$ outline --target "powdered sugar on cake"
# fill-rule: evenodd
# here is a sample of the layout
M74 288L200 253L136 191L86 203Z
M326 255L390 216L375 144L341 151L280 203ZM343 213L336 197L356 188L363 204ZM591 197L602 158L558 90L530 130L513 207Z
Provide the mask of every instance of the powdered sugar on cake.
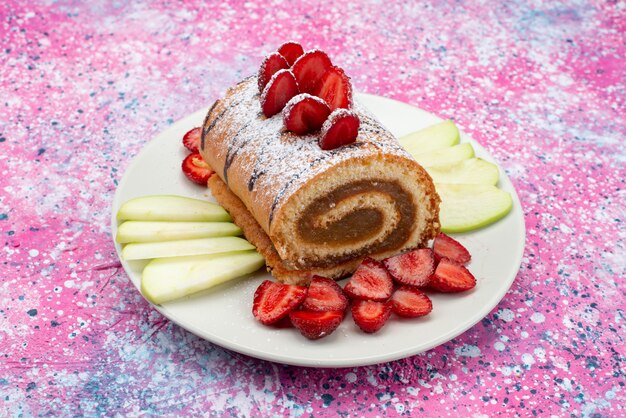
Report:
M267 210L271 212L282 204L296 191L311 179L329 168L349 159L358 159L383 154L393 154L406 158L411 158L389 131L385 130L365 108L356 102L353 110L358 114L361 121L358 138L354 143L332 150L322 150L318 144L319 132L312 134L299 136L285 130L283 123L283 112L279 113L270 118L263 117L256 77L250 77L234 87L233 94L225 99L229 106L224 112L224 118L216 123L214 128L216 136L227 132L236 132L227 149L217 148L212 150L225 162L224 170L219 175L228 183L229 169L233 161L240 159L237 163L238 177L248 179L248 188L254 199L271 205Z

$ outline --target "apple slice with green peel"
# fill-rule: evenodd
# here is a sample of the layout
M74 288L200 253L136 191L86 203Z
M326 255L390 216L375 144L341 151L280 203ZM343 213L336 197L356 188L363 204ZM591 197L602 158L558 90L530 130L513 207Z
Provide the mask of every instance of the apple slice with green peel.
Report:
M492 185L486 184L443 184L435 183L435 188L441 198L440 213L441 231L448 233L464 232L480 228L490 224L504 217L512 208L512 199L510 194Z
M208 255L154 259L146 265L143 271L141 281L141 292L152 304L159 304L189 295L254 272L263 266L265 262L264 258L255 251L236 252Z
M435 183L460 184L486 184L495 185L499 179L499 171L498 166L479 158L472 158L453 164L436 165L426 167L427 171Z
M172 195L163 195L159 196L148 196L131 199L123 204L118 211L117 216L117 220L160 221L231 221L230 215L220 206L216 204L201 200Z
M463 143L450 147L412 155L415 160L420 164L425 167L448 164L455 164L461 161L475 157L474 156L474 150L470 143Z
M168 257L175 257L197 255L202 255L254 249L256 248L243 238L235 237L218 237L214 238L204 238L185 240L155 242L133 243L127 244L122 250L122 257L126 260L150 259Z
M230 222L176 222L154 221L126 221L119 225L117 230L116 239L117 243L142 242L153 242L203 238L227 236L236 236L241 235L242 231L238 226Z
M447 120L421 130L408 134L398 139L400 143L410 154L415 155L421 153L450 147L459 143L460 139L459 131L456 125L451 120Z

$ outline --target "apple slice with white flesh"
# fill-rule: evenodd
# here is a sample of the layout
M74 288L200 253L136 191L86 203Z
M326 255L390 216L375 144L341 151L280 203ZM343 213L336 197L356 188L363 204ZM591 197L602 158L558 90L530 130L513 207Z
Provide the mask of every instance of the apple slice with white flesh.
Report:
M255 249L255 247L243 238L235 237L217 237L213 238L203 238L187 240L135 243L130 243L124 246L122 250L122 257L126 260L150 259L168 257L176 257L198 255L203 255Z
M495 185L499 179L499 170L497 166L480 158L472 158L453 164L434 165L427 167L426 170L435 183L460 184L486 184Z
M447 120L409 134L398 139L400 143L410 154L415 155L422 153L450 147L459 143L460 139L459 131L455 124L451 120Z
M216 204L201 200L172 195L162 195L160 196L148 196L135 198L128 201L123 204L118 211L117 216L118 220L161 221L211 221L222 222L231 220L230 215L220 206Z
M448 164L455 164L461 161L475 157L474 156L474 149L470 143L462 143L451 147L416 154L412 154L413 158L421 165L425 167Z
M441 199L440 212L441 231L448 233L464 232L486 226L504 217L512 208L512 199L510 194L493 185L485 184L443 184L435 183L435 188Z
M209 255L154 259L146 265L142 273L141 286L141 292L152 304L159 304L189 295L254 272L263 266L265 262L264 258L255 251L235 252Z
M242 231L238 226L230 222L176 222L154 221L126 221L119 225L117 230L116 239L117 243L142 242L153 242L203 238L241 235Z

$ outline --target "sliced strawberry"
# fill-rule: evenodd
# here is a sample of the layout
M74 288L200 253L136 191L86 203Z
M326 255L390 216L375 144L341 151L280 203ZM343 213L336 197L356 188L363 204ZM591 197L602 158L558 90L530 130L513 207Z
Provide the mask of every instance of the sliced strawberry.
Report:
M334 66L326 71L318 83L314 91L314 94L324 100L329 106L332 112L333 111L338 108L350 108L352 104L352 88L350 80L341 68Z
M303 48L298 42L290 41L285 43L278 48L278 52L283 56L290 66L294 64L294 63L304 52Z
M471 260L471 256L468 250L461 244L451 237L443 233L439 233L435 239L433 245L433 249L436 260L438 261L443 258L446 258L459 264L466 264Z
M292 323L300 332L305 337L312 340L318 339L331 334L341 323L344 317L344 313L342 310L336 311L317 312L304 310L294 310L289 313L289 317Z
M380 301L385 301L391 296L393 289L393 281L391 276L385 268L382 263L368 257L364 259L361 264L354 273L344 288L344 290L350 298L357 299Z
M288 315L273 323L270 326L276 329L282 329L295 328L290 320Z
M297 59L293 65L292 69L297 81L301 92L313 94L314 91L317 84L323 75L332 65L331 61L325 52L318 50L312 50L306 52Z
M188 155L182 162L182 171L188 179L198 184L204 185L206 186L208 180L214 172L208 164L204 161L202 157L197 151Z
M391 300L393 312L400 316L413 318L426 315L432 311L432 303L428 296L417 288L410 286L402 286L394 291Z
M263 90L273 75L278 71L282 69L287 69L291 66L284 57L278 52L274 52L265 57L261 64L258 75L258 82L259 92L263 92Z
M302 286L291 285L265 280L257 289L254 295L253 306L252 312L255 318L260 322L266 325L272 324L278 322L301 304L306 297L307 293L307 288Z
M285 127L298 135L302 135L320 129L324 122L330 114L330 110L327 104L320 98L304 93L302 93L293 97L286 105L284 109L283 115Z
M291 98L295 96L299 93L297 82L292 72L286 69L282 69L275 73L265 87L261 96L261 104L264 115L268 118L280 112Z
M469 270L462 265L444 258L440 260L434 273L429 282L430 287L431 287L442 292L462 292L474 288L476 284L476 280Z
M435 268L435 262L432 250L429 247L424 249L419 249L385 259L383 263L395 280L400 284L422 287L426 286Z
M187 132L183 137L183 144L189 151L194 152L199 152L199 148L201 140L201 127L196 127Z
M319 146L325 150L330 150L354 142L358 135L358 130L360 125L360 121L356 113L350 110L340 108L332 112L322 126L319 142Z
M319 276L314 276L308 288L308 294L302 305L303 309L311 311L344 311L348 305L348 301L342 289L334 280Z
M388 319L391 313L391 302L379 302L367 300L359 300L353 302L351 310L354 321L364 332L373 333L382 328Z

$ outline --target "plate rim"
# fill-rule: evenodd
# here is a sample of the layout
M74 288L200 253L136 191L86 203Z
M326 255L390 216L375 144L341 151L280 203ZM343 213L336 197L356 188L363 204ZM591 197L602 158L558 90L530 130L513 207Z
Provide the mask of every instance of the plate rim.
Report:
M386 352L375 356L363 357L349 361L342 359L328 359L310 360L305 358L295 359L280 354L257 350L235 341L230 341L219 335L211 334L210 338L195 325L178 321L166 307L153 304L144 297L139 287L132 278L128 264L121 256L121 245L116 242L117 220L116 213L121 203L121 196L124 185L128 182L127 175L140 161L146 149L157 142L158 138L191 118L206 114L207 106L183 117L172 124L145 143L127 166L116 188L111 207L111 236L119 259L129 280L148 304L175 324L204 340L229 350L259 359L293 366L323 368L333 368L356 367L379 364L402 359L428 351L466 332L483 319L500 303L513 284L520 268L526 245L526 232L523 208L516 189L504 170L498 164L501 174L499 184L507 183L507 190L511 195L513 207L509 216L518 208L520 216L514 219L519 223L517 227L522 231L522 236L518 238L522 243L517 254L513 254L513 261L510 265L508 284L489 297L488 302L483 305L474 316L460 325L442 334L416 350L410 346ZM359 101L375 101L408 108L412 111L418 111L435 120L442 121L443 119L423 109L401 101L368 93L357 92L356 96ZM459 128L462 137L472 143L480 157L497 164L492 155L479 143ZM208 187L204 192L210 193Z

